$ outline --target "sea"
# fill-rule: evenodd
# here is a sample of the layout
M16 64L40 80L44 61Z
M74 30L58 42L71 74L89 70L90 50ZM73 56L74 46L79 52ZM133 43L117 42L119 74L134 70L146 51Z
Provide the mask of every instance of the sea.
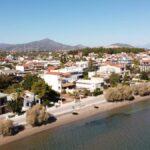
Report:
M15 142L10 143L0 147L0 150L150 150L150 100L141 102L115 110L107 112L103 114L98 114L94 116L78 121L52 129L21 139Z

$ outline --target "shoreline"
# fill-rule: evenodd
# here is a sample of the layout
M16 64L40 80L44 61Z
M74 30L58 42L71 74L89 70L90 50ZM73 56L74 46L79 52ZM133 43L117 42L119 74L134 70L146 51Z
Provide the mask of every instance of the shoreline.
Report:
M34 135L38 134L47 130L53 129L59 127L72 123L89 118L96 115L101 115L110 111L120 109L124 107L129 106L129 105L138 103L144 101L142 102L149 100L150 98L150 96L147 96L143 97L136 97L135 100L131 101L117 102L110 103L108 102L97 105L100 108L96 109L92 106L87 107L83 109L79 110L78 111L79 114L77 115L72 115L72 113L67 114L57 117L57 118L56 122L51 123L46 125L43 125L39 127L26 127L25 130L24 130L13 136L4 137L0 136L0 146L14 142L17 142L17 140L20 140L28 137Z

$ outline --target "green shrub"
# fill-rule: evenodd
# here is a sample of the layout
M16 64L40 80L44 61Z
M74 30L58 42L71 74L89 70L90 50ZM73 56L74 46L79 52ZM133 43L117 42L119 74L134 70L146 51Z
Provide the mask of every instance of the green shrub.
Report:
M98 88L94 90L93 95L96 96L103 94L103 90L102 92L100 88Z

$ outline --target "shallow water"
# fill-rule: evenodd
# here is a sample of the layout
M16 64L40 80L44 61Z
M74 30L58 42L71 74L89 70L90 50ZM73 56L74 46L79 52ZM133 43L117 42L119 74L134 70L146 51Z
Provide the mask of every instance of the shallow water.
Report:
M97 115L93 117L88 118L82 121L70 124L51 130L34 135L13 143L8 144L0 148L0 150L150 150L150 101L143 102L136 104L134 104L116 111L114 111L107 113L103 116Z

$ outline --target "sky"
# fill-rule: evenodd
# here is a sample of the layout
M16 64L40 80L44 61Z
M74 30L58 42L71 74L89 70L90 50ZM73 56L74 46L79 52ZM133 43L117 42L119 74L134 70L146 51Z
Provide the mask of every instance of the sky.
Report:
M150 0L0 0L0 43L24 43L28 42L42 39L47 38L66 44L74 45L78 44L82 44L88 46L95 46L108 45L114 43L128 43L134 45L140 45L150 43Z

